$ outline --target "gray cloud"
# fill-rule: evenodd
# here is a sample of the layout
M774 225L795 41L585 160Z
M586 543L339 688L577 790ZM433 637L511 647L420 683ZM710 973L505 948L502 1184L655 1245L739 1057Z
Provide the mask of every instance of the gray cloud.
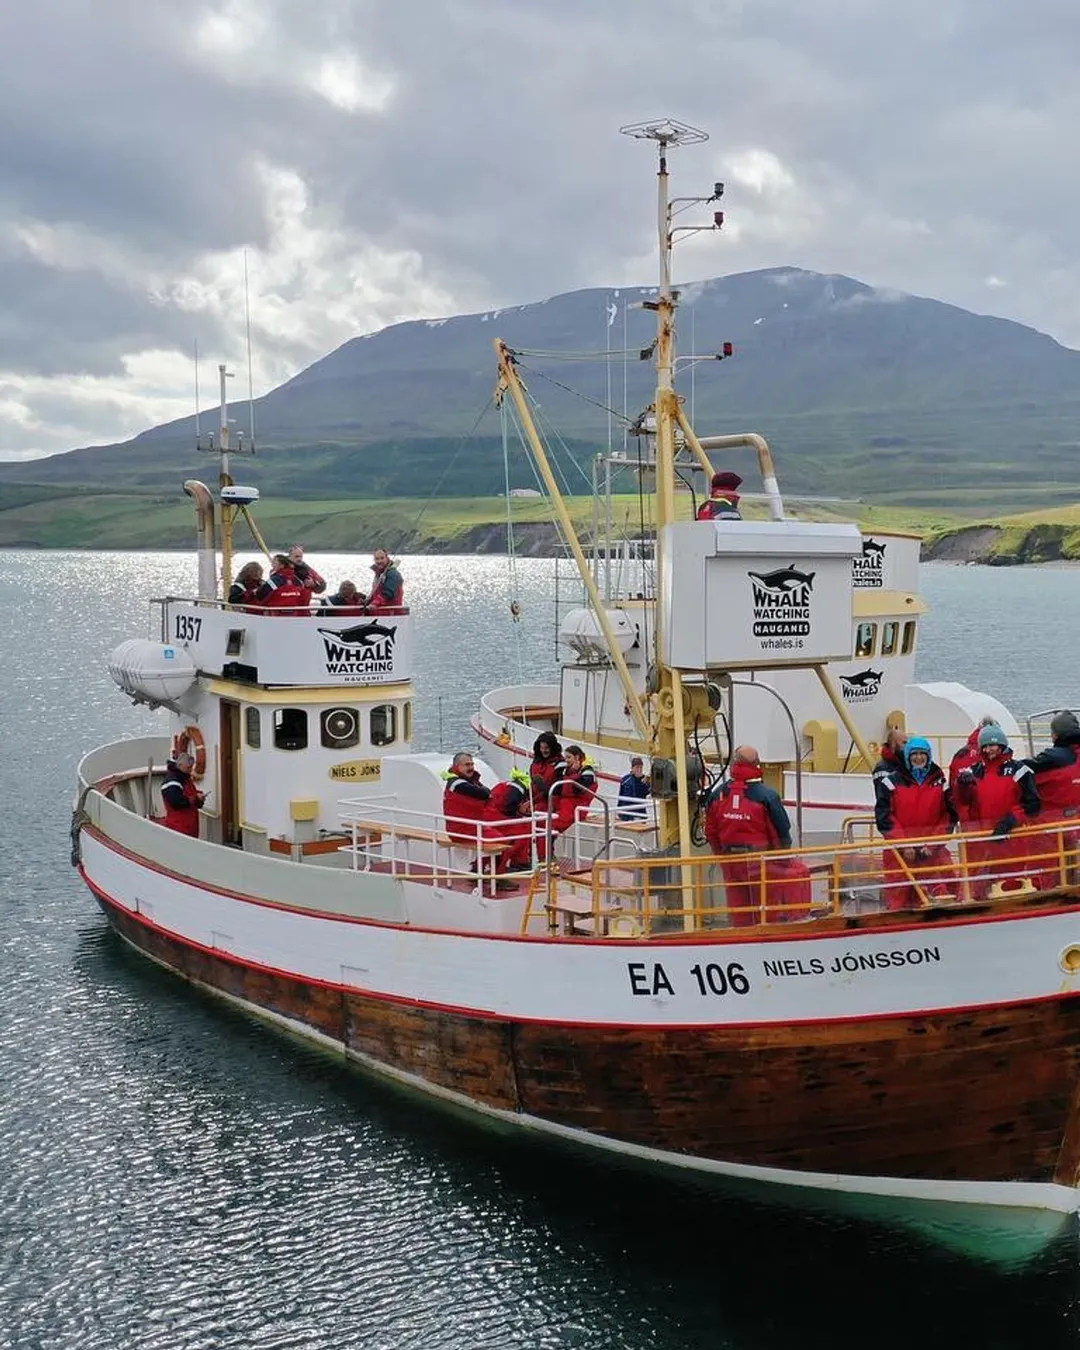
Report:
M912 0L900 10L869 0L673 0L660 11L644 0L415 2L396 6L351 0L302 7L286 0L215 0L195 10L186 1L46 0L7 8L0 22L0 275L5 303L0 325L0 456L122 435L171 411L194 338L211 359L243 360L242 250L249 250L258 385L276 382L353 334L405 317L521 302L578 285L651 281L653 167L646 149L616 135L618 123L669 113L711 130L710 145L676 155L678 191L727 180L728 237L693 241L677 259L682 278L786 264L849 275L1018 319L1080 344L1080 270L1071 240L1078 203L1071 142L1080 102L1071 67L1080 32L1080 9L1058 0L1021 10L1003 0Z

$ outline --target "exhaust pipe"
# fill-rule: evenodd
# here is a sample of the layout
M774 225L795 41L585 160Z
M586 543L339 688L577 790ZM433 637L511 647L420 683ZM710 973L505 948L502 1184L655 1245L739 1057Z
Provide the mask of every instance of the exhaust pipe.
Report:
M193 498L196 505L197 523L198 573L198 599L212 601L217 598L216 541L214 501L208 488L200 480L186 480L183 485L184 492Z

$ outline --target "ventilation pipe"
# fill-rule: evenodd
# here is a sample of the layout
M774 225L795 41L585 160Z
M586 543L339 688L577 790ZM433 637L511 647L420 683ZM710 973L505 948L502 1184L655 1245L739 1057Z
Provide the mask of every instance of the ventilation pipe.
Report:
M756 452L771 519L784 520L784 510L770 450L765 439L754 432L741 434L699 437L697 442L703 451L733 448L745 446L753 448Z
M184 491L195 500L197 515L198 581L198 599L211 601L216 599L216 546L214 502L209 490L203 483L197 480L186 480L183 485Z

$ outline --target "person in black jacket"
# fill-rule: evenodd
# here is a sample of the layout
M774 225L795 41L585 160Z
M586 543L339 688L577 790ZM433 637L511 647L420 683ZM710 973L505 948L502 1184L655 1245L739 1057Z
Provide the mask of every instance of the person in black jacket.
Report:
M257 561L250 561L241 569L230 589L228 597L229 605L252 606L257 603L258 593L264 582L263 566Z

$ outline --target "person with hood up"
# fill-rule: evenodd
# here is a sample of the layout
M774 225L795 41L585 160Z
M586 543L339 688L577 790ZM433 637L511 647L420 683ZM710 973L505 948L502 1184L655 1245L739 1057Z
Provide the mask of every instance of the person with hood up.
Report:
M961 771L957 779L957 796L966 813L965 830L971 833L993 831L993 838L968 841L966 850L968 861L979 868L980 878L973 886L973 899L986 899L994 881L1028 875L1034 870L1030 861L1031 843L1027 838L1010 838L1010 833L1025 819L1030 823L1039 815L1041 804L1034 774L1030 766L1014 759L1005 734L998 724L989 724L978 733L979 758L974 765Z
M533 750L533 759L529 770L530 775L533 806L535 811L546 811L548 807L548 799L551 786L563 766L563 753L561 744L553 732L542 732L535 738Z
M1080 818L1080 721L1071 710L1062 710L1055 714L1050 723L1052 746L1024 762L1032 769L1041 804L1040 819L1050 822ZM1065 851L1067 868L1076 867L1080 850L1080 830L1071 829L1049 834L1039 842L1040 852L1058 854L1058 864L1050 866L1040 884L1040 889L1048 889L1056 885L1066 884L1069 878L1061 876L1059 848Z
M742 520L739 508L739 498L737 490L743 481L740 475L729 471L722 471L713 474L710 487L710 497L698 508L696 520Z
M955 900L957 889L952 858L946 845L925 842L930 837L950 834L958 822L945 775L932 758L932 747L926 737L908 737L902 753L902 763L878 783L875 817L878 830L888 840L912 839L921 842L883 851L886 905L888 910L917 909L924 900Z
M385 549L377 548L374 552L371 567L374 577L374 584L366 602L371 610L402 607L403 602L403 579L397 567L391 560Z
M765 909L768 874L759 866L729 856L791 848L791 823L779 794L764 783L758 752L753 746L741 746L736 749L729 776L712 798L705 819L705 833L712 852L727 859L720 865L724 881L726 905L732 926L747 926L759 921L759 915L770 917Z
M534 829L531 817L533 813L530 777L524 770L512 769L508 780L497 783L491 791L490 801L495 818L508 822L502 833L505 838L514 841L505 856L505 871L531 870L533 862ZM545 854L545 839L541 836L535 835L536 860L543 861Z

